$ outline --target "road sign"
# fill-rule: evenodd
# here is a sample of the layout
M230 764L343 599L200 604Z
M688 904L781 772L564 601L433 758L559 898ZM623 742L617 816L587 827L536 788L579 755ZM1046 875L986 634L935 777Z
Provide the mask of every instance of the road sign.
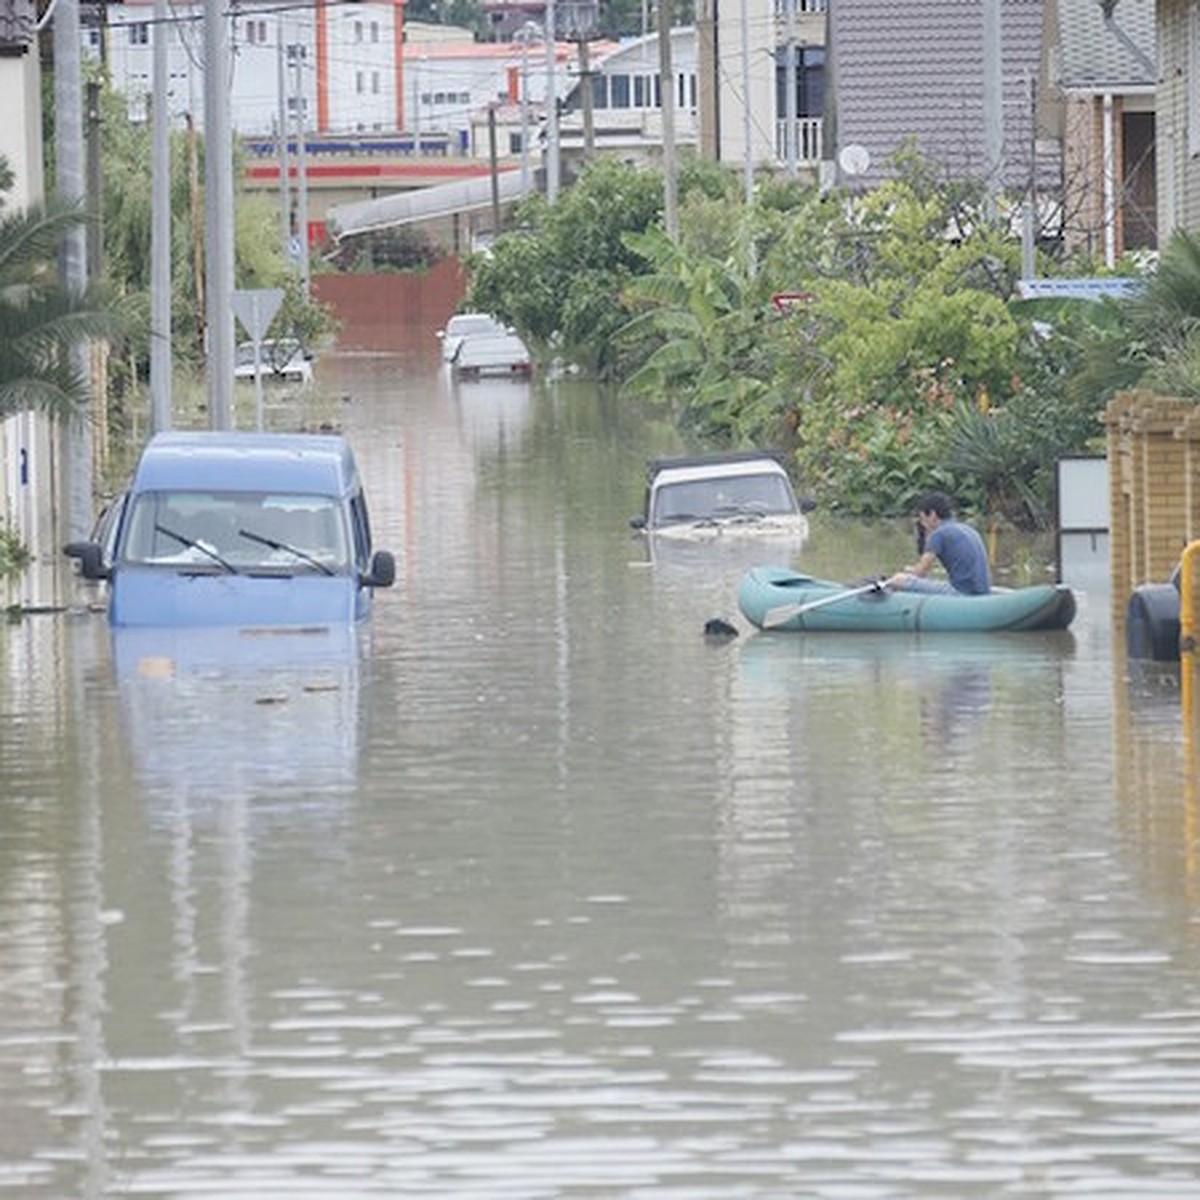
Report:
M235 315L245 329L250 339L255 342L261 341L283 301L284 291L279 288L264 288L260 289L235 289L232 295L232 306Z
M1128 299L1142 289L1145 283L1142 279L1130 277L1098 277L1088 278L1024 279L1017 282L1017 295L1023 299L1053 299L1074 298L1095 300L1105 296L1117 299Z

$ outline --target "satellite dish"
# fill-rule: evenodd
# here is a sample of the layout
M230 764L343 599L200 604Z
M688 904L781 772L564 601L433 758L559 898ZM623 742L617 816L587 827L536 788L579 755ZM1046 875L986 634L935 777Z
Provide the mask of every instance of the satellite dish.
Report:
M848 176L856 176L865 173L870 165L870 155L865 147L857 143L850 143L841 149L838 155L838 163L843 173Z

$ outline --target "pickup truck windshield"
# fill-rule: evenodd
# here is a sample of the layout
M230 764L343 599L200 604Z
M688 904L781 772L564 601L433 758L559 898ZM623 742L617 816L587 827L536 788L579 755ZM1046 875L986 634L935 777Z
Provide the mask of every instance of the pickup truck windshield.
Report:
M123 564L156 565L178 569L235 573L346 574L351 568L347 534L341 508L333 497L309 495L250 492L144 492L133 497L119 558Z
M784 477L768 474L727 476L665 484L655 491L651 525L655 526L677 522L786 514L793 514L798 511L793 492Z

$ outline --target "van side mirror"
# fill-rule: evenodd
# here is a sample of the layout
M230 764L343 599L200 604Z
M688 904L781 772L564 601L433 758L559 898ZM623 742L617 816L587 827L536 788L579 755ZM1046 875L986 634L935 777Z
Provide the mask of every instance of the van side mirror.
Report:
M644 515L638 515L631 518L629 522L630 526L633 530L639 531L644 529L646 525L646 519Z
M102 547L96 542L72 542L63 547L63 553L67 556L78 560L80 573L84 578L92 580L104 580L110 578L111 570L104 565Z
M394 585L396 573L395 560L393 554L387 551L378 551L372 556L369 572L360 580L364 586L375 588L384 588Z

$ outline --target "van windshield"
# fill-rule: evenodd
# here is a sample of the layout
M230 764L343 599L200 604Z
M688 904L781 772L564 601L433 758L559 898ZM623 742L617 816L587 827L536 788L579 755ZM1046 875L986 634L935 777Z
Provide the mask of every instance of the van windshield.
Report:
M346 574L350 569L347 532L340 505L334 498L314 495L247 492L164 491L139 493L133 499L120 557L124 564L155 565L217 572L291 574L303 573Z

